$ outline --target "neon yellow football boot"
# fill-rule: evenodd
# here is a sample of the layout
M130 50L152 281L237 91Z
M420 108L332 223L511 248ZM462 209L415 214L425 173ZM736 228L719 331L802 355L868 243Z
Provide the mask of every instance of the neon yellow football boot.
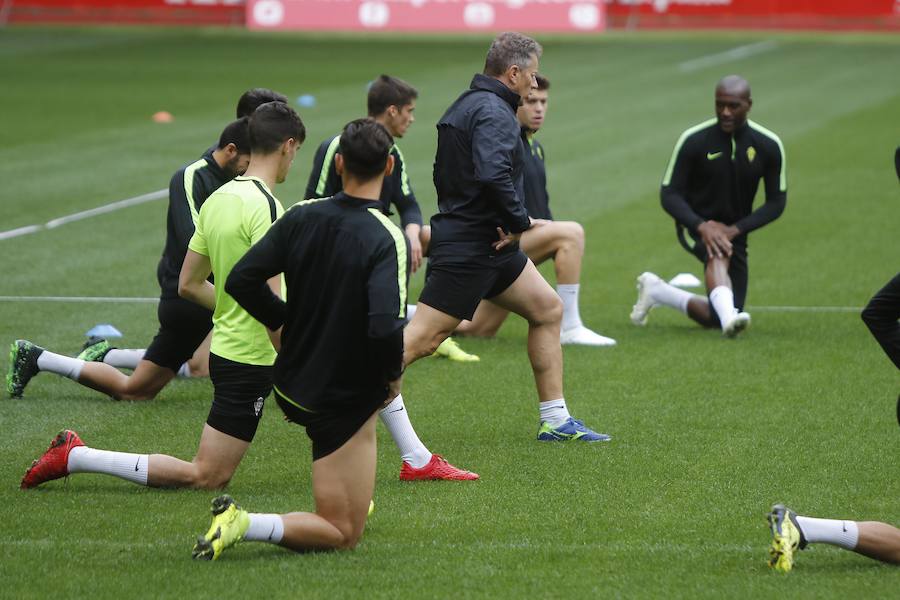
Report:
M198 536L198 540L193 549L192 554L193 559L216 560L224 550L233 546L242 540L249 527L250 520L247 511L241 509L230 495L223 495L212 499L211 510L213 517L211 525L207 533L203 536Z
M805 548L807 543L796 519L796 513L782 504L777 504L772 507L768 517L768 521L772 536L772 540L769 550L769 566L783 573L789 572L792 568L794 560L794 553Z
M438 347L432 355L434 357L443 357L456 362L477 362L481 359L476 355L470 354L461 349L455 340L448 336Z

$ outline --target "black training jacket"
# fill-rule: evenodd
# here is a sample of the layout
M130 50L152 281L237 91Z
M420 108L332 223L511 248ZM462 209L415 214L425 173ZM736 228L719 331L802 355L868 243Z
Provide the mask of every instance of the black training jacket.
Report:
M783 145L776 134L749 120L732 134L725 133L718 125L715 118L684 131L677 142L662 182L661 191L662 206L680 224L696 233L698 226L708 219L737 227L744 235L778 218L785 208L787 196L786 165ZM766 202L753 212L753 202L761 178L764 182Z
M491 243L498 241L497 226L510 233L519 233L529 229L530 222L522 200L522 183L521 179L523 151L516 111L520 101L520 96L494 78L477 73L466 91L449 107L437 124L438 142L433 175L437 194L439 213L431 217L432 237L430 252L431 257L492 255Z
M533 136L529 138L525 129L522 129L522 138L524 146L523 188L525 205L529 216L536 219L554 220L549 205L549 199L544 158L544 148Z

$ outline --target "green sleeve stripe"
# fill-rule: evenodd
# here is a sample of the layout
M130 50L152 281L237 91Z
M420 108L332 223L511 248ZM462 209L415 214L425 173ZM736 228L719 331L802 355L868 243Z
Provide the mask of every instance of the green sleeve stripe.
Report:
M201 168L206 166L207 162L203 157L185 168L184 175L184 186L187 200L194 225L196 225L199 216L199 212L196 208L193 195L193 178L196 171Z
M297 202L292 206L303 206L331 199L331 197L324 197L326 198L321 198L302 200Z
M668 165L663 178L662 185L669 185L677 158L678 154L687 138L699 131L715 123L717 119L713 118L696 125L684 131L679 138L670 157Z
M772 139L777 145L781 154L781 159L780 182L779 190L782 192L787 192L786 177L786 154L781 140L775 133L758 124L751 120L748 120L748 124L751 128Z
M328 176L331 164L334 160L334 156L339 146L340 136L335 136L330 143L327 149L321 169L316 189L316 193L320 195L323 194L326 187Z
M396 249L397 256L397 260L399 299L399 305L398 318L405 318L406 312L407 293L406 280L406 272L407 256L406 241L403 232L379 210L375 208L369 208L368 212L378 219L393 237Z
M408 176L405 164L405 158L396 143L391 150L395 150L399 158L401 164L399 165L400 171L401 187L401 191L404 196L408 196L411 194L411 190Z

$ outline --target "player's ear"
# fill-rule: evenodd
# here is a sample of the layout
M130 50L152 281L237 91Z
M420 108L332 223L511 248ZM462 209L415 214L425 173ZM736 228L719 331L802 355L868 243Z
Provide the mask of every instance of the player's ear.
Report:
M395 163L393 155L389 155L385 167L384 176L389 177L392 173L394 169Z
M344 162L343 157L340 153L336 153L334 158L335 160L335 168L338 176L342 176L344 169Z
M238 155L239 153L237 147L234 143L228 143L224 149L226 152L226 156L230 159Z

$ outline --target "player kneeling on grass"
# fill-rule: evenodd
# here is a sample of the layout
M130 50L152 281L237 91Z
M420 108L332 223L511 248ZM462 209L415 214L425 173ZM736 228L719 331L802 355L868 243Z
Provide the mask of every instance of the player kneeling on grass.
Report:
M716 117L686 130L678 139L663 179L661 189L661 205L676 220L676 230L681 245L705 265L707 297L692 294L667 283L651 272L642 273L637 279L638 297L630 316L633 323L642 326L646 324L650 310L659 305L675 308L706 328L720 326L724 337L734 337L750 325L751 317L744 309L748 285L748 234L779 218L784 210L787 197L786 160L783 146L777 135L747 118L752 105L750 86L745 79L732 74L720 80L715 89ZM753 211L753 201L761 179L765 188L765 202Z
M312 478L315 512L275 515L246 513L228 495L213 499L213 525L194 547L194 558L214 559L240 540L267 541L295 550L354 548L363 533L375 483L376 449L375 423L378 409L397 393L402 369L405 308L409 264L408 243L402 232L382 214L379 201L382 179L391 174L393 139L382 125L366 118L350 122L342 132L336 166L343 179L344 190L331 198L299 202L233 267L225 288L248 312L272 331L281 331L281 349L274 368L275 398L289 420L305 427L312 442ZM318 292L289 294L287 304L269 290L266 281L283 272L288 289Z
M900 565L900 529L885 523L872 521L864 522L816 518L799 515L782 504L773 505L768 517L772 540L769 551L769 565L779 571L788 573L793 566L795 552L806 549L810 543L823 543L840 547L883 562Z

